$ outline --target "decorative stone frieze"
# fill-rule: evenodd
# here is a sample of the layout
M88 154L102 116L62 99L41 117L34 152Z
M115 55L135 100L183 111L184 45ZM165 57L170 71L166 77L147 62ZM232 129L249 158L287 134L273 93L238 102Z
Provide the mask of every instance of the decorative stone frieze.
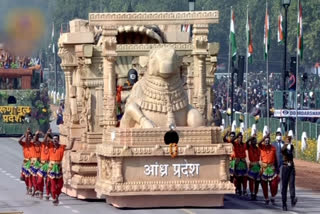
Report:
M144 156L165 156L170 157L169 146L160 146L157 148L150 146L125 146L103 145L99 145L97 148L97 154L99 155L111 157L121 157ZM186 146L179 146L178 151L179 156L189 156L196 155L200 156L205 155L227 155L231 154L232 149L232 145L226 144L221 147L217 145L199 146L194 146L190 147Z
M78 151L80 152L75 152L71 153L71 159L72 163L77 163L81 164L82 163L96 163L97 161L96 155L95 153L87 152L81 151L83 152Z
M214 23L218 23L219 15L219 11L199 11L195 12L146 12L140 13L142 12L130 13L89 13L89 24L95 26L100 26L135 25L139 26L140 25L148 25L151 23L158 24L171 24L169 25L177 24L181 25L182 24L197 24L201 23L205 24Z
M102 182L98 181L96 184L96 191L102 194L113 196L128 195L125 193L133 193L136 195L155 195L153 194L161 195L165 195L174 193L178 195L181 194L207 194L211 193L220 194L229 194L234 192L234 185L228 181L210 180L194 180L190 181L182 180L176 181L152 181L148 182L144 181L138 182L129 182L116 184L112 184L108 182Z

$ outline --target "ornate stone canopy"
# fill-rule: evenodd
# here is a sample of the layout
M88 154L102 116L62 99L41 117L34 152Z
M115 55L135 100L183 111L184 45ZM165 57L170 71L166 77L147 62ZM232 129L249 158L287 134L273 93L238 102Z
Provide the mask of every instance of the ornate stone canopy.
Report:
M126 13L89 13L89 25L112 26L137 25L137 26L153 24L175 24L179 25L184 24L211 24L218 23L219 15L219 11L199 11L195 12L148 12Z

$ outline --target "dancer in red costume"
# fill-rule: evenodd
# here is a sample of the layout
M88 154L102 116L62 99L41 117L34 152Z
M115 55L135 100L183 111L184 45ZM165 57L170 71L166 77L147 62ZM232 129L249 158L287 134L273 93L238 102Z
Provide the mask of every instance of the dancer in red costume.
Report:
M253 133L253 136L248 139L246 143L248 152L249 160L250 161L248 173L249 185L251 196L251 200L256 200L257 195L259 187L260 179L260 150L257 143L256 133Z
M275 147L271 145L270 141L270 137L271 136L267 135L259 142L259 146L261 154L261 182L266 204L269 204L268 188L268 184L270 186L271 196L271 202L274 206L275 204L275 197L277 193L278 189L278 182L279 184L278 173L279 171L277 162L276 149Z
M229 168L230 182L232 183L236 182L234 180L235 161L234 152L234 148L233 146L233 151L229 158L229 163L230 161ZM226 143L232 143L235 139L235 132L231 132L227 131L228 132L224 135L223 140ZM236 183L235 186L236 188Z
M41 141L40 143L39 137L41 132L39 131L37 131L34 136L34 138L32 142L31 143L30 150L31 158L30 177L32 188L32 196L33 196L38 192L37 183L37 173L40 167L41 146Z
M44 183L46 187L46 199L49 200L50 194L50 183L48 178L47 177L48 168L49 164L49 139L52 139L51 134L51 129L49 129L46 134L42 143L41 144L41 156L40 158L41 166L37 173L37 188L40 200L41 199L43 198L44 187Z
M242 195L247 196L247 172L246 153L246 145L243 141L243 136L241 132L236 136L236 138L232 143L234 148L235 162L235 167L234 180L236 180L237 193L240 197Z
M59 203L59 196L61 192L63 185L62 164L61 165L64 154L64 151L72 148L75 141L75 138L71 140L71 142L69 146L64 145L60 144L58 135L54 135L52 143L49 144L49 164L48 177L50 184L51 191L51 195L53 200L53 203L56 207Z
M30 180L30 168L31 164L30 157L31 159L30 149L32 137L32 134L30 128L28 128L27 132L22 136L20 138L18 142L22 146L23 150L23 154L24 158L22 167L21 172L21 180L24 180L26 185L27 193L29 195L32 190L30 190L32 186Z

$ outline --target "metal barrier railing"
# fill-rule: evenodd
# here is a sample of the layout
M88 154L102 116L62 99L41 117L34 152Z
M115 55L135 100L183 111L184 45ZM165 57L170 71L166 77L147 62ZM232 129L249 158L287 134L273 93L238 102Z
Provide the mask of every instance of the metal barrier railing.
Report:
M298 139L301 139L301 136L303 132L307 132L307 137L311 139L317 139L320 134L320 124L306 121L302 121L298 120ZM287 119L285 128L283 125L280 119L271 117L270 120L270 125L269 129L271 133L275 133L279 127L282 128L287 131L291 130L295 133L295 121L291 121ZM260 118L257 120L252 116L249 115L248 122L248 127L251 128L253 124L256 124L257 130L262 132L264 128L265 125L267 125L267 118ZM243 115L243 122L244 122L246 118L246 114L241 114L240 112L235 112L234 115L235 120L238 128L240 125L240 120L241 115ZM225 123L225 127L227 127L231 126L230 116L226 114L228 113L223 112L222 115L223 120L224 119Z

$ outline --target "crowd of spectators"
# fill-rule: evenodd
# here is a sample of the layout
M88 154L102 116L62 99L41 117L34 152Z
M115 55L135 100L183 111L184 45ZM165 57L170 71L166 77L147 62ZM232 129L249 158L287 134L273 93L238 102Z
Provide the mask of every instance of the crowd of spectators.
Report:
M27 68L40 64L40 60L39 58L23 57L15 56L11 54L7 51L3 49L0 49L0 68L8 69Z
M256 73L248 73L248 112L254 116L258 115L262 117L267 117L267 78L265 72L261 71ZM302 74L299 79L298 104L298 109L316 109L316 91L320 91L320 77L315 74L308 73L308 75ZM229 101L227 101L228 93L228 80L227 76L219 76L221 77L216 77L215 82L212 88L215 97L215 101L214 105L223 111L227 111L227 102L230 109L231 101L231 84L229 84ZM239 112L246 113L246 79L243 83L239 88L235 83L234 92L234 110ZM281 91L281 84L282 78L281 73L271 73L269 77L269 99L270 109L274 108L274 91ZM289 97L289 93L287 93L287 100ZM287 82L289 86L289 77Z

